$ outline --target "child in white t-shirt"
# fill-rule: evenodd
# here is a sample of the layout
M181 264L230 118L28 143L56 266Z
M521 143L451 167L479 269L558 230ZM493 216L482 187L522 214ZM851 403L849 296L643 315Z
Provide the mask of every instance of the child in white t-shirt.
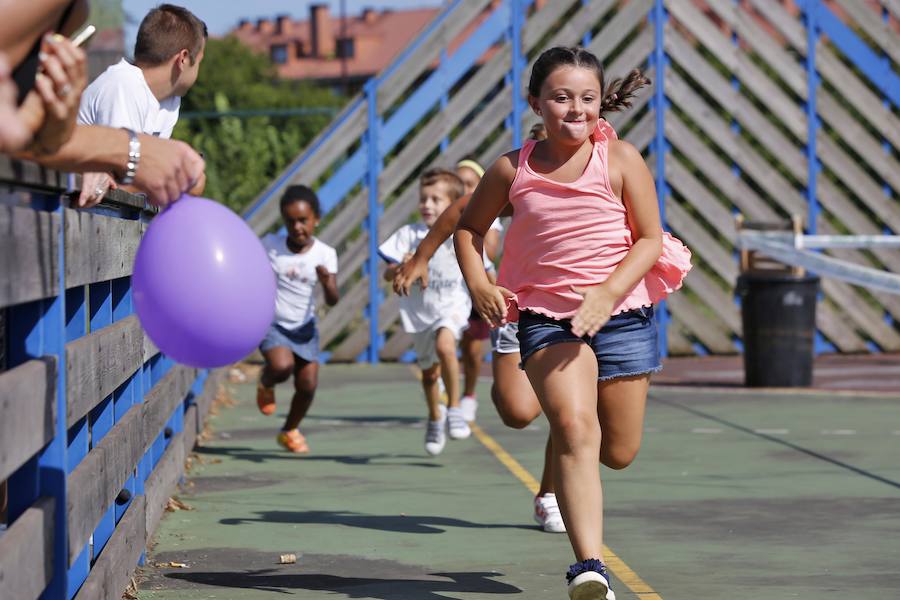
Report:
M318 371L319 341L316 319L315 287L319 282L322 286L326 303L333 307L339 300L336 278L337 268L337 255L335 250L313 236L319 221L320 210L317 195L307 186L295 185L287 188L279 202L287 234L267 234L262 240L277 280L275 319L260 346L265 362L258 386L257 403L262 414L271 415L275 410L274 386L294 375L295 393L283 428L277 437L277 443L293 453L306 453L310 449L298 427L312 403L317 386Z
M400 314L404 330L412 335L418 364L422 371L422 383L429 414L425 440L425 451L434 456L442 451L446 441L445 429L452 439L464 439L472 434L460 408L459 364L457 357L457 344L467 326L471 307L471 301L450 239L435 251L428 264L428 286L423 290L418 288L409 295L400 299ZM463 194L463 183L456 173L443 169L432 169L424 173L420 180L419 212L422 222L403 226L379 247L379 255L390 264L383 275L390 282L401 263L411 255L439 216L449 205ZM445 413L440 401L439 379L443 380L448 395L448 408Z

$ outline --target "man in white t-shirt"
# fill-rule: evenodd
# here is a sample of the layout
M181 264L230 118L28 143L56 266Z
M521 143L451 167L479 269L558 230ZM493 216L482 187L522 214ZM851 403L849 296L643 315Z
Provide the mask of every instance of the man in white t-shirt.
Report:
M169 139L178 118L181 98L196 82L208 35L206 25L187 9L169 4L162 4L148 13L140 24L135 45L133 64L124 59L110 67L88 86L82 96L78 118L79 123L129 129L135 132ZM85 173L78 204L81 208L98 204L108 189L117 187L111 177L104 173ZM191 193L201 193L203 181L201 181L191 188Z
M425 448L430 455L437 455L444 449L446 429L453 440L469 437L471 431L460 410L459 365L456 354L458 341L468 324L471 300L450 239L437 249L428 263L428 286L425 290L417 289L400 299L400 313L404 330L412 335L418 364L422 371L422 383L429 412L429 421L426 429ZM423 222L403 226L379 247L379 255L390 264L385 272L385 279L391 281L399 265L412 254L442 212L463 194L463 183L456 173L443 169L432 169L423 174L420 181L419 212ZM439 379L443 379L448 397L448 409L445 414L440 403Z

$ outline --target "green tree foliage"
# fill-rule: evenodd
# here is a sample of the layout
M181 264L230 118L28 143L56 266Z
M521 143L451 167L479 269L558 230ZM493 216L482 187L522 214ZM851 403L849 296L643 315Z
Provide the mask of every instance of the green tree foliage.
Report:
M209 40L197 83L182 100L182 115L173 136L189 143L204 155L207 165L207 185L204 195L218 200L237 211L241 210L260 193L273 178L327 125L331 118L330 114L319 114L295 116L208 116L190 117L192 112L220 112L252 109L261 112L270 109L290 109L308 107L339 107L345 100L328 89L311 84L279 80L275 69L267 56L255 53L232 37Z

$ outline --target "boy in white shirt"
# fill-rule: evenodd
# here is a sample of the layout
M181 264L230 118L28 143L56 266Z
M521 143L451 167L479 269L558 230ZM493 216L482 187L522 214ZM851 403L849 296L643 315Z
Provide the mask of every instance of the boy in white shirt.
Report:
M457 262L452 240L447 240L435 253L428 263L429 282L426 289L415 288L409 295L400 299L401 320L405 331L412 334L418 364L422 371L422 383L429 414L425 440L425 451L435 456L442 451L446 442L445 429L453 440L470 437L471 430L463 416L460 406L459 364L457 357L457 344L467 326L471 307L470 297ZM463 183L456 173L443 169L431 169L423 174L420 180L419 212L422 222L403 226L379 247L379 255L389 263L384 275L386 280L391 281L401 263L411 255L442 212L454 201L463 195ZM441 404L439 382L442 377L448 396L448 408L445 413Z
M206 25L187 9L169 4L162 4L148 13L141 22L136 39L133 64L124 59L109 67L88 86L83 93L77 119L77 123L129 129L133 131L166 139L170 138L178 118L181 98L196 83L208 35ZM107 173L85 173L78 203L79 207L90 207L99 202L109 187L116 189L116 184ZM195 194L202 193L202 185L190 190Z
M275 440L291 453L309 453L309 446L298 428L311 405L317 388L319 347L316 313L315 286L322 284L326 303L333 307L339 300L336 278L337 268L337 255L335 250L313 236L320 214L319 201L314 191L304 185L295 185L287 188L281 199L280 206L287 234L267 234L262 240L277 280L275 319L260 346L265 362L257 392L257 404L262 414L271 415L275 410L274 386L294 376L295 391L285 424Z

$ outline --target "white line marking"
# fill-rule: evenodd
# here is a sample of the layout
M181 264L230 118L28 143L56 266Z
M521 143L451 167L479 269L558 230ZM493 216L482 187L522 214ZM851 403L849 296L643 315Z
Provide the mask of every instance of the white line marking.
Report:
M789 434L790 430L781 428L759 428L754 430L755 433L767 435L785 435Z
M821 435L854 435L858 432L853 429L836 429L834 430L822 430Z
M718 428L692 428L690 433L701 434L717 434L722 432L722 429Z

